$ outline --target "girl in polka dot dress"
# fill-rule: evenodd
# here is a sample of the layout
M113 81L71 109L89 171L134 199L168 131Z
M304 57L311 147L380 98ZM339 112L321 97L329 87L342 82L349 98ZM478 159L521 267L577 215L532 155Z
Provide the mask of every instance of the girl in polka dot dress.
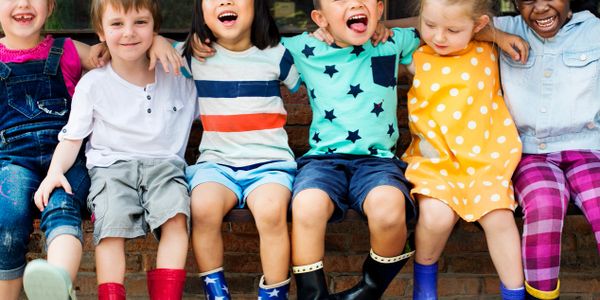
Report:
M435 299L437 295L437 262L452 230L459 218L472 222L478 221L484 229L491 257L501 280L501 291L503 299L522 299L524 294L519 235L513 214L516 205L511 182L511 177L521 156L521 144L514 124L502 97L497 65L497 55L491 44L471 40L474 35L489 23L492 1L462 0L423 0L421 4L420 27L421 35L426 44L415 52L411 70L415 75L412 87L408 95L409 125L412 136L412 142L403 157L409 165L405 175L414 185L411 194L418 200L420 211L416 232L416 251L414 299Z

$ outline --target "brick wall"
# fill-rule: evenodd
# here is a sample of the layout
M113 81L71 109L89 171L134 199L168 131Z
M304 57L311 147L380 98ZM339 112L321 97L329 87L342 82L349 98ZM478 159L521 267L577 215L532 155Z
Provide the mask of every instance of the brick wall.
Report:
M440 261L439 292L442 299L498 299L498 279L488 254L483 232L475 225L460 221L457 226ZM600 299L600 260L593 235L584 217L576 214L568 216L563 237L563 254L561 275L562 299ZM326 237L326 257L324 262L330 290L337 291L350 287L359 279L362 263L369 248L368 230L364 222L355 219L329 225ZM223 234L225 242L225 267L230 289L235 299L256 299L256 289L260 276L259 245L256 227L249 221L223 224ZM138 239L126 242L127 266L126 286L129 299L146 299L145 271L154 268L157 243L151 236L144 239ZM284 92L284 97L289 115L287 129L292 147L298 155L307 150L308 125L312 119L305 89L294 95ZM87 220L84 225L85 236L84 255L76 287L80 299L95 299L96 284L92 237L93 225ZM412 299L412 262L410 262L392 283L385 295L385 299ZM202 291L197 269L190 248L187 264L188 278L185 289L185 299L202 299ZM401 126L401 137L398 148L403 149L407 146L410 138L406 127L405 86L400 86L399 91L401 102L398 113ZM29 259L45 256L43 236L37 224L30 245ZM196 150L201 132L197 127L192 134L187 155L188 161L193 162L197 154ZM293 285L291 294L294 299L295 289Z

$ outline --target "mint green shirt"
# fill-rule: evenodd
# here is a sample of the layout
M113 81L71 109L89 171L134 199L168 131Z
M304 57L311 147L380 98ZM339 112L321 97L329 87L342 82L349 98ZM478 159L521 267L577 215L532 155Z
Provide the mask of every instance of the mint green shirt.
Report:
M420 39L416 30L395 28L393 37L386 42L373 47L370 41L361 46L351 46L344 48L328 45L310 36L306 33L290 38L285 38L281 41L291 54L302 79L306 85L313 114L309 139L310 149L305 155L341 154L366 155L389 158L395 156L396 144L399 134L397 119L397 81L398 63L411 64L412 55L419 45Z

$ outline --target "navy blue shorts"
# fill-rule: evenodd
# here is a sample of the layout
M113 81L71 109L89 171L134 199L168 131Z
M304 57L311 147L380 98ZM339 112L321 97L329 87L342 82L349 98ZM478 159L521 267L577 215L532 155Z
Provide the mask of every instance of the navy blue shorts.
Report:
M330 221L333 222L342 220L345 216L347 210L351 208L359 212L364 216L363 204L369 192L378 186L392 186L398 188L404 195L406 199L406 220L409 221L416 217L416 208L410 196L410 184L404 176L404 171L407 166L405 162L395 158L383 158L368 156L345 155L333 154L331 155L319 155L302 157L297 160L298 166L298 171L293 188L293 200L300 191L307 189L319 189L325 192L334 203L335 209Z

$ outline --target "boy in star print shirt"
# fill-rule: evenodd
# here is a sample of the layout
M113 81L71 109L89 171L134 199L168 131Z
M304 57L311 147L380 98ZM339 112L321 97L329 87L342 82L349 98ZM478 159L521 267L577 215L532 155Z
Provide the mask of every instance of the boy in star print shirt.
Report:
M319 27L327 29L336 40L332 47L306 33L290 38L284 38L282 42L292 55L297 68L307 88L314 117L310 127L310 150L297 161L299 169L293 189L292 212L292 261L299 299L324 299L328 297L322 261L324 256L324 238L327 222L341 220L349 207L359 212L368 220L372 248L363 265L363 279L351 289L334 295L337 299L379 299L391 281L413 253L408 243L406 222L415 216L415 207L409 195L408 183L404 176L405 164L395 156L395 146L398 138L396 74L399 63L408 64L412 63L412 54L421 42L415 29L393 29L394 33L387 43L374 47L369 41L383 12L383 2L375 0L352 1L315 0L311 17Z

